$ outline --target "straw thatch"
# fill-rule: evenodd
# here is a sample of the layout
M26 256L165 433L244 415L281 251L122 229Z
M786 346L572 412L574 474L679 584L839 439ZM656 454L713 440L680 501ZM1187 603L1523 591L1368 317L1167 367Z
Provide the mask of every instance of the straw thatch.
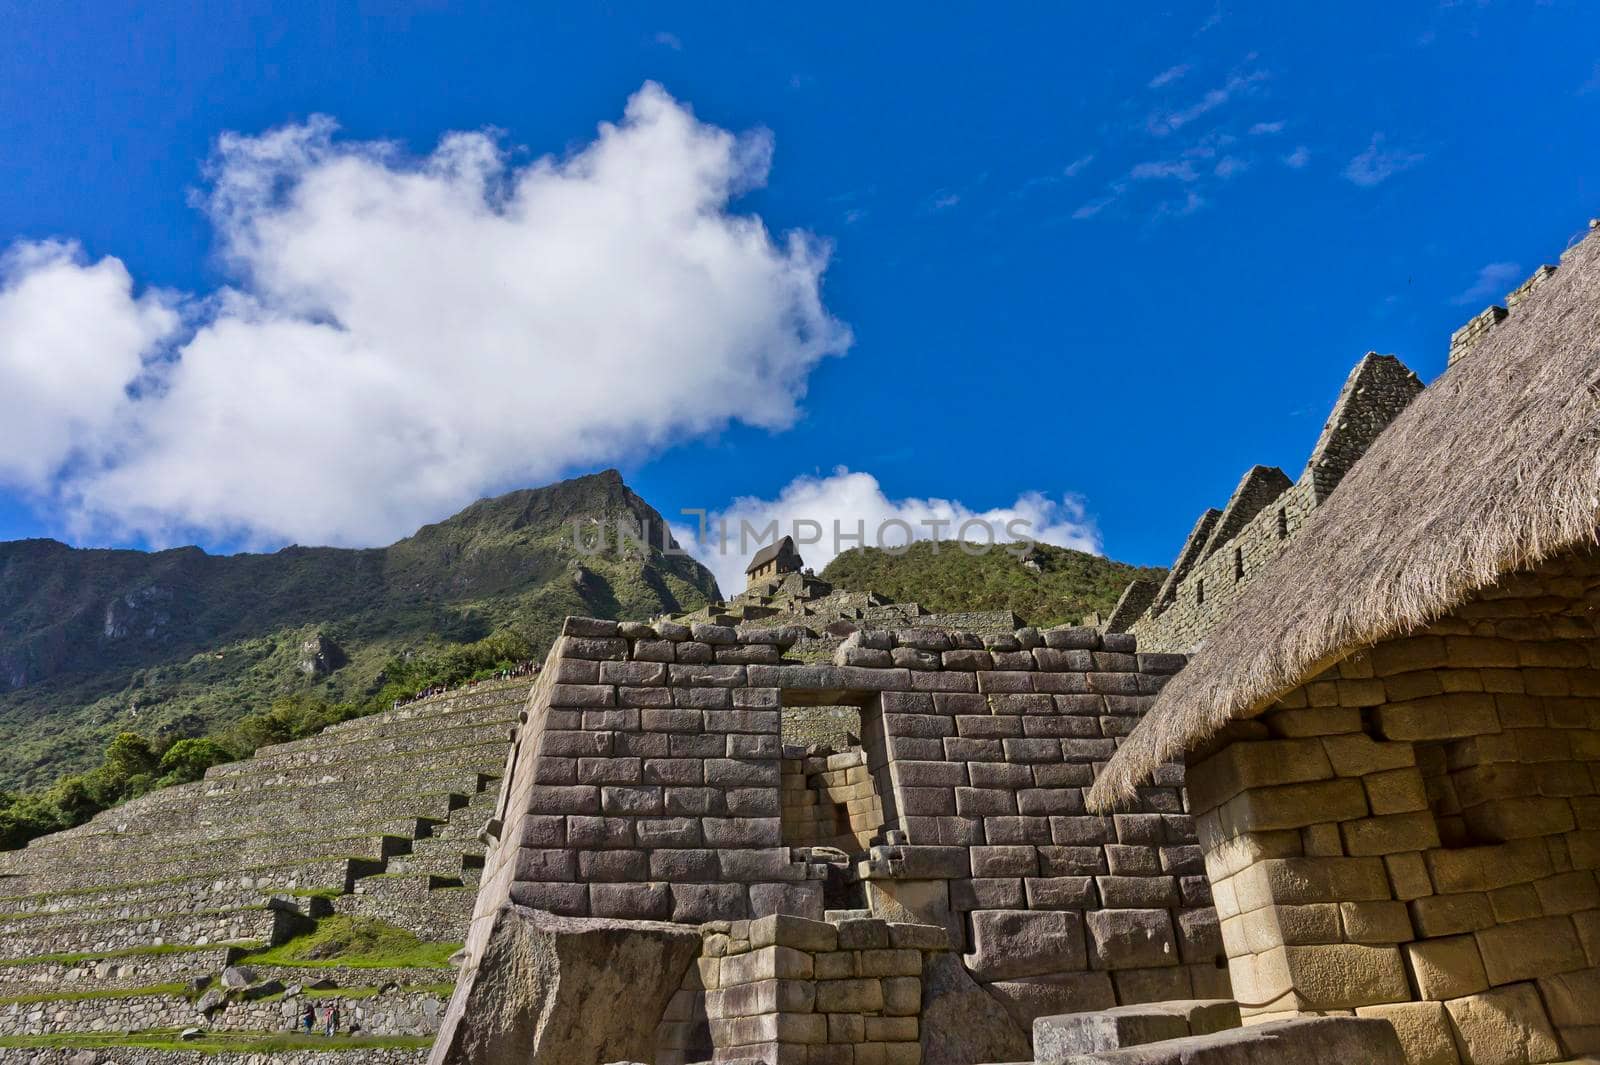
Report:
M1477 590L1576 545L1595 542L1600 525L1600 236L1572 247L1559 270L1398 416L1294 540L1238 599L1185 669L1172 679L1092 788L1088 804L1101 812L1129 799L1160 763L1175 760L1233 720L1250 716L1349 653L1443 617Z

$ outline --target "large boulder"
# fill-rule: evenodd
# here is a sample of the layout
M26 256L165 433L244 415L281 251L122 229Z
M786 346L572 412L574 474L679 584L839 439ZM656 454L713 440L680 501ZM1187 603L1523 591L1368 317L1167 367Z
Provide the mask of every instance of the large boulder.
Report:
M695 927L662 922L562 917L508 903L497 911L482 950L461 976L434 1045L429 1065L596 1065L621 1060L654 1060L656 1027L700 949L701 937Z
M1024 1061L1032 1058L1027 1035L985 989L973 980L955 954L941 953L928 956L923 968L923 996L920 1029L924 1065L974 1065L978 1063Z

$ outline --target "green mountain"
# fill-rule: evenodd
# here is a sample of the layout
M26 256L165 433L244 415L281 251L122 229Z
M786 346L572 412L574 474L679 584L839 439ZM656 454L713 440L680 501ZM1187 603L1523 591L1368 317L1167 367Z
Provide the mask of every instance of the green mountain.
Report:
M1031 544L1021 556L998 546L982 554L966 554L956 544L919 541L900 553L878 548L854 548L837 556L824 570L821 578L839 587L877 592L900 602L916 602L933 612L1009 609L1036 626L1076 623L1093 610L1108 613L1131 579L1163 580L1167 571L1157 567L1137 567L1079 551L1042 544Z
M50 539L0 543L0 788L36 787L100 763L109 740L127 730L158 738L211 734L289 694L335 703L369 698L384 686L384 666L399 657L436 652L510 628L542 656L565 614L636 618L697 607L718 595L714 577L695 560L660 550L664 519L611 471L484 500L387 548L356 550L291 546L275 553L214 556L194 547L155 552L72 548ZM619 521L637 530L643 520L652 532L647 556L614 547ZM611 548L591 555L575 544L574 521L588 528L586 546L602 526Z

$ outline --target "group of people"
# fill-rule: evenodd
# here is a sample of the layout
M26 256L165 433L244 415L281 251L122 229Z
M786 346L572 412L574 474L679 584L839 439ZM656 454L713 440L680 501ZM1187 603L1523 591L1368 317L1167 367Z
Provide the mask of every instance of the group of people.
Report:
M312 1034L320 1024L324 1035L330 1038L338 1033L341 1021L340 1009L336 1001L327 1005L319 1013L314 1003L309 1002L305 1005L301 1018L301 1026L306 1034Z
M494 680L506 680L538 673L540 666L530 660L524 660L512 667L503 668L484 678L476 678L456 686L436 685L420 690L412 695L394 700L391 709L397 709L412 702L459 690L469 690L483 681Z

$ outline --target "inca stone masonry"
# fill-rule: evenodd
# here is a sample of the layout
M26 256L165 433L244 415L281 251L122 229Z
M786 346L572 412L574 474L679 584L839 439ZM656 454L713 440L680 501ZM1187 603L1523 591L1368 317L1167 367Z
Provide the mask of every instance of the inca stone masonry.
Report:
M1033 1062L1544 1062L1600 1051L1599 724L1587 661L1526 662L1512 650L1451 642L1457 627L1352 660L1277 700L1266 717L1177 763L1156 766L1118 809L1094 813L1086 796L1172 677L1424 386L1396 358L1368 354L1353 370L1299 480L1257 466L1224 507L1201 516L1163 586L1133 585L1104 625L1037 630L1006 611L942 614L825 584L784 551L754 567L745 593L692 615L644 622L570 618L535 680L454 692L272 748L0 857L0 1061L51 1063L199 1061L180 1036L284 1032L311 1005L337 1000L360 1030L315 1048L236 1053L238 1062L429 1061L442 1065L748 1062L848 1065ZM450 968L314 969L252 960L330 913L378 918L429 941L463 943ZM1594 568L1581 557L1465 612L1516 639L1517 619L1585 598ZM1452 338L1453 364L1539 301L1552 284L1549 268ZM1508 837L1491 863L1453 852L1488 833ZM160 1046L112 1047L132 1027L167 1033ZM1494 716L1517 671L1516 730ZM1414 743L1371 734L1414 720ZM1539 755L1555 727L1564 728L1560 760Z

